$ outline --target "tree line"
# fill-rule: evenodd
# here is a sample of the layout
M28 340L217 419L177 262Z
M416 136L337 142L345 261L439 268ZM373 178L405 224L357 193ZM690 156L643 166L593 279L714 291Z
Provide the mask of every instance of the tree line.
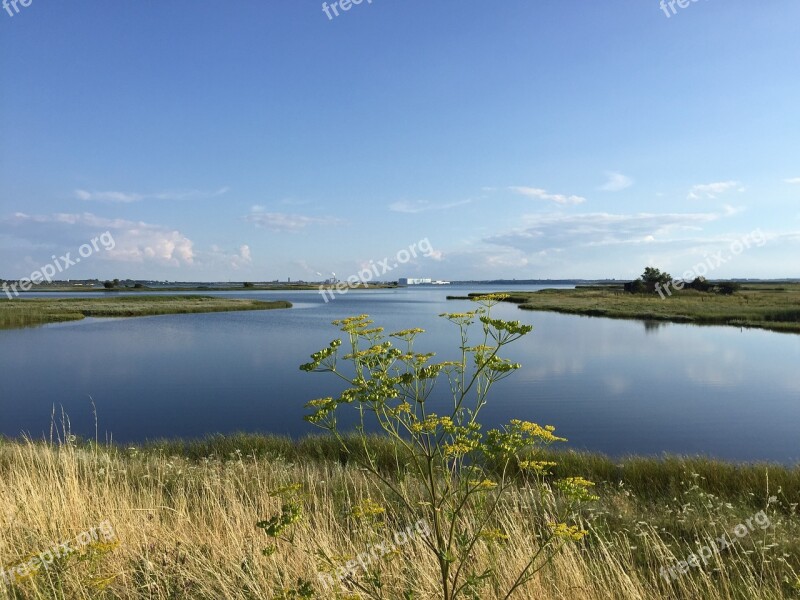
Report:
M687 289L695 290L699 292L732 295L741 289L741 284L734 282L710 282L705 277L699 276L692 281L676 280L667 272L663 272L654 267L646 267L640 277L623 285L626 292L638 294L650 294L657 293L663 297L667 295L672 295L673 291L681 291Z

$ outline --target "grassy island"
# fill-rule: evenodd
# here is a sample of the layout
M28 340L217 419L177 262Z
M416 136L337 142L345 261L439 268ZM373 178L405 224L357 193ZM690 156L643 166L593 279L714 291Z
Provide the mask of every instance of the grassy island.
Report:
M98 298L76 298L0 300L0 329L20 328L58 322L79 320L89 317L135 317L174 314L202 313L290 308L292 303L284 301L263 301L204 296L165 296L149 295L147 296L121 296Z
M620 286L588 286L571 289L548 289L535 292L506 292L509 296L506 301L518 304L521 309L611 318L688 323L703 325L724 325L765 329L782 332L800 333L800 284L788 283L784 284L746 284L736 293L724 295L688 290L675 291L672 295L664 294L664 298L655 293L628 293Z

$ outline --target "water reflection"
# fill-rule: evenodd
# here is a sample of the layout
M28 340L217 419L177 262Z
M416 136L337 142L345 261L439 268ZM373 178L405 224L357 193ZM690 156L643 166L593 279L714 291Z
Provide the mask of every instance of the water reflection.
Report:
M337 393L330 379L300 372L298 366L339 334L330 321L366 312L389 331L421 326L428 332L419 338L417 351L437 351L443 358L452 357L458 344L457 330L436 315L471 308L469 301L445 301L446 294L461 295L481 289L471 286L454 292L453 288L352 292L325 305L315 292L289 294L260 292L229 294L241 297L284 298L296 303L294 310L280 311L163 316L129 320L89 320L34 329L0 332L0 363L5 368L0 383L0 433L13 436L25 431L37 437L48 431L51 411L61 406L70 414L75 432L92 437L95 428L89 397L97 403L101 429L123 443L158 437L194 437L216 432L250 431L300 435L315 431L302 420L307 400ZM732 459L796 461L800 456L796 425L800 420L800 336L733 328L605 319L523 311L511 304L496 306L497 316L533 324L534 332L508 349L507 357L523 364L522 369L497 385L484 414L489 427L516 417L554 426L576 446L613 454L703 453Z

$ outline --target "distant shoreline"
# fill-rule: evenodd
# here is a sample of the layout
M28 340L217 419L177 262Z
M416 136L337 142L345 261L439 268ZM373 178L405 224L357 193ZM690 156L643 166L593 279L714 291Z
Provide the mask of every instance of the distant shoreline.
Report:
M336 289L338 285L328 282L263 282L253 283L193 282L153 285L143 281L127 280L117 287L105 288L97 284L95 280L81 280L84 282L75 284L59 281L44 285L37 285L26 291L18 290L19 295L34 293L112 293L195 292L235 292L258 291L296 291L329 290ZM476 280L450 281L448 285L421 285L401 286L394 282L360 283L347 289L371 290L376 289L446 289L453 286L468 286L472 285L489 286L523 286L527 285L546 286L607 286L611 288L622 286L628 280L600 279L534 279L518 280L499 279L495 280ZM787 278L781 279L759 279L736 278L719 281L727 281L756 286L767 285L791 285L800 284L800 279Z
M762 282L745 284L740 292L730 295L721 295L685 290L663 299L656 294L637 294L625 292L620 286L585 286L572 289L549 289L536 292L510 292L506 302L517 304L520 309L616 319L743 327L786 333L800 333L800 284L784 282ZM448 300L465 300L485 293L471 293L467 296L448 296Z
M76 321L89 317L137 317L176 314L190 314L260 310L267 310L291 308L292 304L286 301L267 301L223 298L208 296L139 296L138 297L124 296L117 296L109 298L61 298L51 299L37 298L8 300L0 303L0 329L16 329L60 322Z
M179 292L218 292L222 291L230 292L275 291L307 291L323 289L336 289L335 286L323 284L278 284L273 286L265 285L255 285L251 287L237 286L189 286L147 287L122 287L110 288L74 286L50 286L33 288L26 292L20 291L19 295L38 293L81 293L85 292L98 293L116 293L123 292L128 293ZM349 289L387 289L399 286L389 284L378 284L367 286L359 285Z

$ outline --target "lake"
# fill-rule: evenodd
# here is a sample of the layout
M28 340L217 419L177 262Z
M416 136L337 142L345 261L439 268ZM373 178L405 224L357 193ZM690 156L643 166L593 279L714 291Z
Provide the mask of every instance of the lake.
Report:
M128 319L94 319L21 330L0 331L0 435L49 435L52 409L68 414L74 434L95 437L92 400L97 408L100 436L128 445L160 437L198 437L213 433L254 432L298 436L318 431L302 420L307 400L339 393L334 375L301 373L298 366L340 333L330 321L366 312L389 332L419 326L428 331L417 339L416 351L436 351L443 359L452 357L458 345L457 328L436 315L471 309L470 301L447 301L445 296L498 290L476 285L426 287L349 292L326 304L317 292L217 292L232 297L290 300L295 308L287 310L163 316ZM494 387L481 419L488 428L516 418L554 425L571 447L601 451L613 455L702 454L731 460L770 460L789 464L800 461L800 336L734 328L648 323L523 311L508 303L494 308L494 316L533 324L534 332L507 348L504 356L523 364L523 368ZM541 289L536 286L514 286L519 290Z

